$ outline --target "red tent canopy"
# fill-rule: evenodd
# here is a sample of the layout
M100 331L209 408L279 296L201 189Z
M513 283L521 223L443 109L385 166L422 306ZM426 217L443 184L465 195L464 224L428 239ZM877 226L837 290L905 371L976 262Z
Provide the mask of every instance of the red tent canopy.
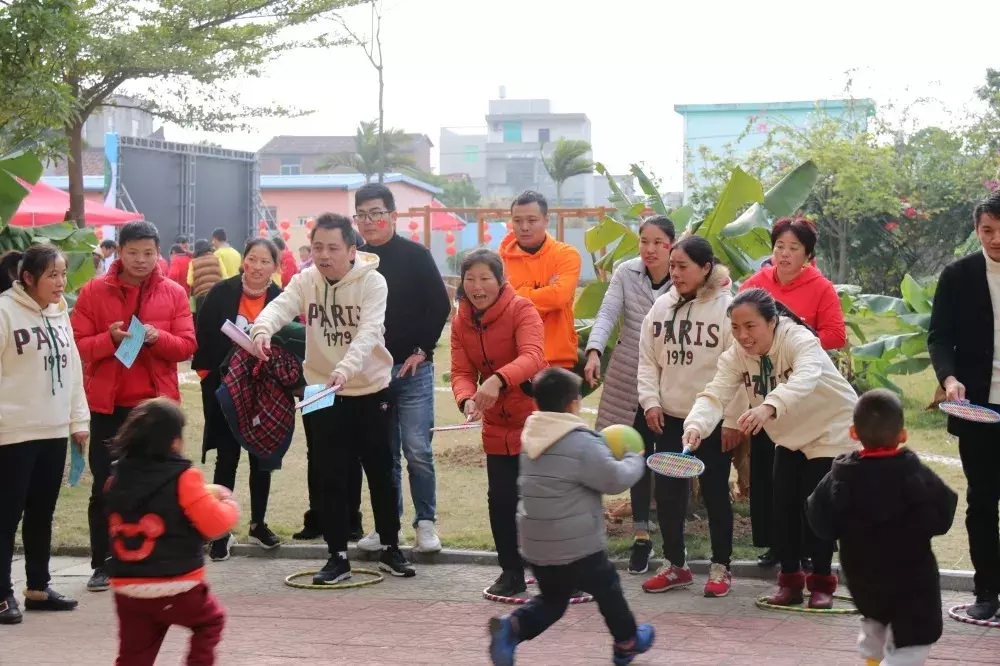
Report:
M63 222L70 205L69 193L41 182L33 185L22 182L29 192L10 221L12 225L29 227ZM133 213L105 206L97 202L87 200L85 204L85 223L90 226L111 225L122 225L131 221L144 219L141 213Z
M464 229L465 223L463 220L453 213L432 211L431 216L431 224L432 230L447 231L452 231ZM437 209L446 207L435 199L431 203L431 209Z

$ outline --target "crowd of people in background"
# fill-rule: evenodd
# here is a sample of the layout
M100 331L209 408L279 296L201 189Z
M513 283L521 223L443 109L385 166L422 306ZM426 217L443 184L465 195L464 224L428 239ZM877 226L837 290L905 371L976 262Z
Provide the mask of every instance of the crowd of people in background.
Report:
M761 566L781 566L771 605L830 609L838 583L832 563L837 538L864 621L862 653L919 662L940 635L940 591L928 572L936 567L928 540L950 528L955 498L916 458L897 449L906 439L900 400L883 393L859 397L826 354L848 342L836 289L815 267L816 229L806 218L781 218L771 229L772 258L737 290L707 240L696 235L679 238L668 216L648 217L639 227L639 256L615 269L581 363L573 307L582 268L578 250L548 235L548 202L537 192L524 192L511 205L511 230L497 252L481 247L462 258L451 338L450 382L457 409L469 422L481 420L490 524L502 571L486 592L512 598L526 590L525 568L532 567L543 593L530 607L490 623L494 663L513 663L513 647L555 623L576 588L594 592L615 638L615 663L627 664L652 643L652 630L634 624L606 558L604 530L580 529L566 499L599 517L600 493L630 490L635 535L628 570L637 576L649 570L653 500L663 541L663 564L641 587L650 593L692 585L683 541L690 482L651 474L638 461L614 461L578 416L580 381L604 385L596 426L633 425L643 438L644 454L689 451L706 465L699 486L707 512L712 555L704 596L725 597L732 587L733 514L728 485L735 449L748 446L751 458L751 518ZM434 351L453 306L428 248L398 235L394 197L384 184L368 184L356 191L354 219L330 213L319 216L298 261L282 239L252 238L240 253L218 228L209 240L176 237L165 263L156 226L146 221L128 223L94 255L98 275L81 289L71 314L65 301L66 261L55 247L39 243L0 262L0 624L21 621L10 573L16 529L23 520L28 610L71 610L77 603L49 587L48 561L54 512L69 444L88 456L93 482L88 510L93 592L115 587L122 630L146 631L137 616L155 621L135 578L184 582L185 608L207 619L202 648L210 654L221 633L222 613L201 579L201 544L208 540L211 560L229 559L236 517L230 496L243 446L224 415L218 389L237 349L221 329L228 320L246 333L261 363L275 355L272 338L294 322L305 330L301 385L334 387L334 405L305 414L309 506L296 539L324 538L330 557L312 582L333 585L352 577L347 543L378 553L378 568L405 579L418 573L400 549L404 458L413 505L416 551L438 552L434 427ZM976 206L973 219L984 250L951 264L940 277L927 338L932 362L946 397L1000 409L1000 193ZM968 484L967 524L977 589L969 616L986 620L1000 612L1000 456L991 445L1000 428L951 418ZM863 503L847 504L833 492L841 484L899 484L908 475L925 481L879 506L889 533L908 549L889 556L924 578L919 613L906 613L907 595L875 594L884 580L862 572L883 555L870 549L877 530ZM203 454L216 449L214 483L225 490L206 491L182 455L183 415L168 401L179 402L178 364L189 360L202 382ZM251 454L249 541L268 550L282 543L265 523L272 471ZM176 542L152 540L147 569L119 538L134 522L142 533L187 535ZM132 321L142 326L143 343L131 365L116 357L124 341L136 334ZM361 513L362 476L367 478L375 524L366 536ZM134 511L137 496L154 503L166 519L151 523ZM567 508L556 521L524 489L553 494L546 506ZM136 485L161 476L173 485L153 497ZM928 514L922 524L897 522L916 505ZM609 364L603 359L615 330L619 336Z

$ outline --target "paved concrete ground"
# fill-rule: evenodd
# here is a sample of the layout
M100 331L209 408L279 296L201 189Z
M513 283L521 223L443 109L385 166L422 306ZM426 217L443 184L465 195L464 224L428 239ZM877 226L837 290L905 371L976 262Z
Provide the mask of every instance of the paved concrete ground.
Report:
M480 592L498 573L495 568L472 565L423 565L414 580L390 579L378 585L347 591L299 591L283 585L284 576L312 565L304 561L239 558L209 566L210 582L229 612L218 664L235 666L323 664L392 665L424 664L474 666L487 664L485 624L490 616L510 608L483 600ZM659 595L642 594L639 577L623 576L631 605L639 620L654 623L659 636L654 650L636 660L637 665L695 664L852 665L862 663L855 650L856 617L807 616L758 610L752 600L771 589L765 581L737 580L733 594L724 599L703 599L700 586ZM54 587L81 600L81 608L68 614L26 614L23 625L0 628L0 665L29 666L112 664L116 651L116 623L110 593L86 593L85 582L90 573L85 559L54 558ZM595 604L573 606L561 622L543 636L518 648L519 665L610 665L610 639ZM1000 631L961 624L945 618L945 635L932 652L932 664L1000 664ZM165 643L158 664L181 664L187 639L185 630L172 630ZM946 592L945 606L968 600L964 594ZM23 566L15 561L16 587L23 583Z

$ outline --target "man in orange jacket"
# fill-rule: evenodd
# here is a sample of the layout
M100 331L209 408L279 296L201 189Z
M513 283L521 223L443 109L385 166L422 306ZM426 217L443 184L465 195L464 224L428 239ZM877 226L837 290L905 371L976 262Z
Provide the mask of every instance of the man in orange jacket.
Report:
M542 194L530 190L524 192L514 200L511 209L513 231L503 239L500 250L509 282L518 294L531 300L542 318L545 332L545 356L549 365L572 369L578 360L578 338L574 325L573 306L581 269L581 257L576 247L553 239L547 232L548 220L548 203Z

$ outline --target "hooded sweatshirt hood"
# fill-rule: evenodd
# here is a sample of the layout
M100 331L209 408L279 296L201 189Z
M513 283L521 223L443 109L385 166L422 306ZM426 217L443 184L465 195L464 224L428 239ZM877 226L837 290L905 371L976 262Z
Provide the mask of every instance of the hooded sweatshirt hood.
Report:
M348 380L339 394L347 396L370 395L387 387L391 380L392 359L384 345L384 322L387 294L386 280L376 271L379 264L378 255L358 251L353 266L343 278L331 284L314 265L294 276L283 293L266 306L251 329L251 339L261 333L272 336L301 313L305 313L306 341L304 371L308 384L325 384L336 370Z
M643 411L659 406L669 415L679 418L686 417L694 402L695 397L714 377L719 356L732 345L732 334L727 311L732 299L728 269L721 264L716 265L693 299L684 299L674 287L655 301L641 328L638 373L638 398Z
M0 295L0 402L3 406L0 416L0 445L33 440L63 438L74 432L87 432L89 428L89 412L83 386L82 367L69 319L67 304L64 299L43 308L24 290L20 282L15 282L13 287Z
M569 433L578 429L589 429L588 424L578 416L568 413L563 413L536 411L526 420L521 438L522 452L531 459L537 459L550 447Z

